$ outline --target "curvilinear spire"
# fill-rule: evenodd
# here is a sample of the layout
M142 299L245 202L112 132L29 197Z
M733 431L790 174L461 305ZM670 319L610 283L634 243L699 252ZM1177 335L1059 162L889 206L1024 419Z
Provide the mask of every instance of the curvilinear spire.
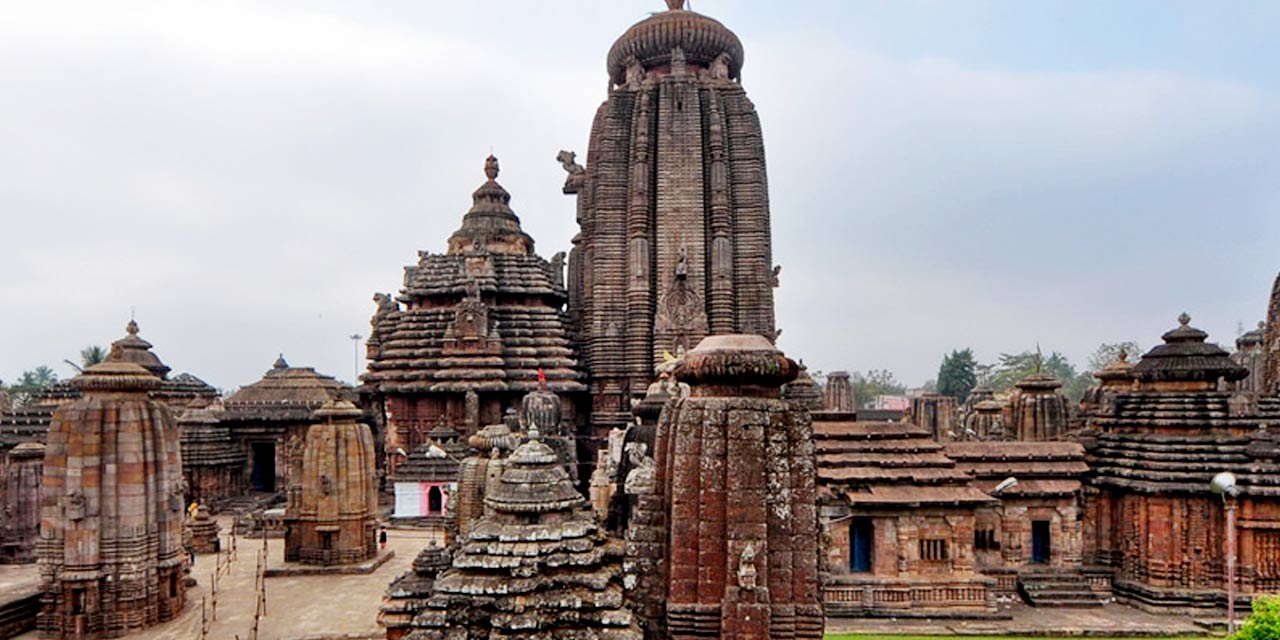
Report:
M567 161L565 193L577 193L580 231L570 258L570 302L592 379L593 425L597 436L629 420L629 399L645 390L663 353L690 349L708 334L745 333L775 338L773 294L777 270L772 265L769 209L762 134L756 110L739 83L744 55L738 36L716 20L681 8L682 2L668 0L668 8L632 26L611 46L606 66L612 88L592 123L586 168Z

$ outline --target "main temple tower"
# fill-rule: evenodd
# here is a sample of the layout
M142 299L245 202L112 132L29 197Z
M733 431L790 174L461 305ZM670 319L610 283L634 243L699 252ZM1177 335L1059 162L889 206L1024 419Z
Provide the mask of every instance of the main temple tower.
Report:
M666 0L669 8L632 26L613 45L606 59L611 90L592 123L586 168L561 153L568 175L564 191L578 196L577 216L581 229L570 257L570 308L584 348L583 355L592 378L592 422L597 435L630 421L629 398L645 390L663 353L690 349L708 334L745 333L775 338L773 294L777 271L772 265L769 210L763 141L758 115L740 83L744 49L736 35L716 20L682 8L681 0Z

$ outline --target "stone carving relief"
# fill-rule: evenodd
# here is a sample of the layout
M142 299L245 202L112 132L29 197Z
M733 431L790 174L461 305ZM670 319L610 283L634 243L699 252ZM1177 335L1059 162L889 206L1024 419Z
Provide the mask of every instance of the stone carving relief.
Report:
M660 302L655 324L657 333L673 334L672 350L684 350L692 347L691 343L707 333L707 320L701 295L688 283L689 267L687 249L681 245L674 269L671 285Z

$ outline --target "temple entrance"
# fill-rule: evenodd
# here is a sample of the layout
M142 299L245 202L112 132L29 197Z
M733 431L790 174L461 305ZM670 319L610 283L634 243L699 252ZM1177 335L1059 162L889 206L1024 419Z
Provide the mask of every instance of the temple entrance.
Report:
M866 517L857 517L852 520L849 531L850 541L850 571L855 572L871 572L872 554L872 543L874 530L871 519Z
M433 514L440 514L444 511L443 504L443 495L441 489L437 486L432 486L428 491L428 513Z
M276 471L275 467L276 457L275 444L271 442L255 442L250 444L252 449L252 468L251 485L255 491L264 492L274 492L276 487Z
M1050 536L1050 521L1037 520L1032 522L1032 554L1031 561L1034 563L1044 564L1049 562L1051 553Z

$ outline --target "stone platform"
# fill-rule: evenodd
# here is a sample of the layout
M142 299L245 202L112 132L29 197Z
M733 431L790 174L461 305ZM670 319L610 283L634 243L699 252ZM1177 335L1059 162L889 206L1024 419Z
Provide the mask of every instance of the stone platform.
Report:
M17 565L0 565L0 638L9 638L34 628L37 614L40 608L40 580L37 565L32 563Z
M395 556L395 549L382 550L374 557L361 563L334 565L314 565L292 562L274 565L269 565L265 572L267 578L298 576L333 575L360 575L372 573Z
M981 620L828 618L826 634L848 633L890 637L897 635L979 636L1002 635L1041 637L1166 637L1189 636L1203 637L1211 635L1190 616L1152 614L1126 605L1113 603L1094 608L1037 608L1022 604L1000 605L1000 612L1009 615L1008 620Z

